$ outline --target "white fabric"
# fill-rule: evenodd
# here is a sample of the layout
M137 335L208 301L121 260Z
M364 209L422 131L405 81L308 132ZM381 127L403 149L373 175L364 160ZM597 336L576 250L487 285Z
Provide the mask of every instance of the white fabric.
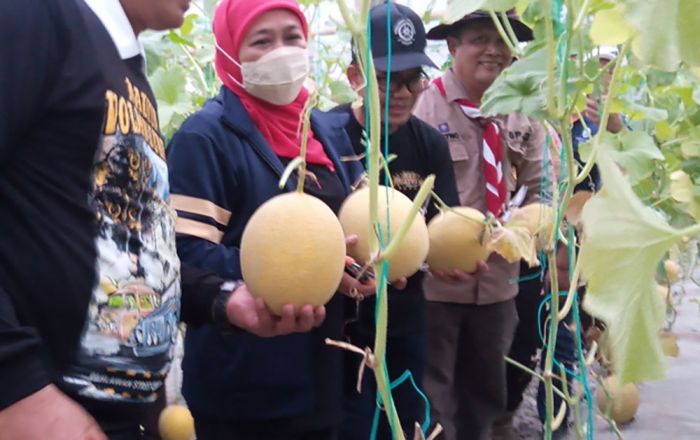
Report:
M137 37L119 0L84 0L97 16L106 28L119 52L121 59L127 59L132 58L138 55L143 55L143 49Z

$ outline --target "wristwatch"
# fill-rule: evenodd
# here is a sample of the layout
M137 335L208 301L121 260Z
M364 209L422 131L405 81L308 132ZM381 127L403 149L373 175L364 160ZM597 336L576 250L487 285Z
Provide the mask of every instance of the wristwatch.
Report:
M226 307L229 299L235 290L239 287L244 284L242 281L227 281L222 283L212 305L212 320L215 327L224 334L229 334L237 330L237 327L230 323L226 311Z

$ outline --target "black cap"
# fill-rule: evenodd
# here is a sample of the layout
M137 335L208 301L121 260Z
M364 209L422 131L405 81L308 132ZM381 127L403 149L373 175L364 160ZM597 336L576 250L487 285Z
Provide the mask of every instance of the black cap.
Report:
M454 36L457 32L462 30L475 21L484 20L493 21L490 15L487 11L477 10L450 24L441 24L431 29L427 34L427 39L434 40L438 40L445 39L449 36ZM522 22L512 8L506 15L516 36L520 42L530 41L534 39L532 29ZM499 20L503 21L499 13Z
M424 66L437 67L434 63L424 52L427 44L425 28L421 19L413 10L406 6L392 2L374 6L370 11L371 33L371 49L375 68L380 71L387 71L389 60L387 30L387 17L389 13L388 8L391 8L391 71L396 72Z

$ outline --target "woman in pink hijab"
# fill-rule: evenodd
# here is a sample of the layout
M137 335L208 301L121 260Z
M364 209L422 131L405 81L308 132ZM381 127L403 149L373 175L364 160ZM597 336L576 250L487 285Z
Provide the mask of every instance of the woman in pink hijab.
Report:
M307 22L296 0L224 0L215 13L214 30L217 46L215 68L223 84L220 94L187 120L172 139L168 152L173 207L177 210L178 253L182 261L215 272L226 279L241 280L239 253L240 239L248 219L261 204L280 193L294 190L296 175L281 192L276 185L287 163L300 154L299 121L310 94L303 86L308 73ZM183 304L183 313L200 310L200 321L188 327L185 343L183 394L195 418L198 439L333 440L342 417L342 351L324 344L324 338L342 339L343 296L337 293L325 307L325 321L310 332L264 338L229 325L226 317L231 314L230 287L215 298L213 311L195 303ZM354 154L344 130L346 115L313 111L307 154L308 169L316 178L306 180L305 193L316 196L336 212L363 170L358 162L343 162L340 158ZM347 294L353 289L366 296L375 290L345 275L338 291ZM212 304L211 299L202 298L201 304ZM301 267L289 270L309 270Z

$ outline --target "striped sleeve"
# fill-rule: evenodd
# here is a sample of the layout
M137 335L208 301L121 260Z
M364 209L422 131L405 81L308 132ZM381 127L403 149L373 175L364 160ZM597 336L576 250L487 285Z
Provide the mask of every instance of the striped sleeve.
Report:
M239 248L224 244L224 237L235 214L233 206L235 194L239 192L231 164L232 162L210 138L201 133L191 130L181 129L172 139L168 149L168 161L170 184L170 203L177 213L176 227L178 255L184 263L216 272L221 277L235 280L240 279Z

